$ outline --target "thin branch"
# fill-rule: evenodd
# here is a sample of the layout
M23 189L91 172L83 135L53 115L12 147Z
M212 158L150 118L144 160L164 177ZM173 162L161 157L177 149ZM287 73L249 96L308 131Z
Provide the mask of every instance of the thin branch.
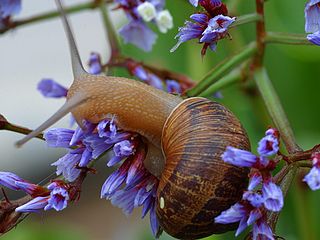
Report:
M22 26L31 24L43 21L43 20L47 20L55 18L60 16L60 13L57 11L52 11L45 13L41 14L28 18L14 21L10 22L9 26L3 27L5 28L0 28L0 34L2 34L12 29L14 29ZM67 14L75 13L90 9L94 9L98 7L99 6L96 1L91 1L93 2L89 2L76 5L66 8L65 11Z
M24 127L13 124L7 121L7 120L4 116L0 114L0 130L5 130L18 133L25 135L29 135L28 134L33 131L29 129ZM42 133L35 136L35 137L42 140L46 140L43 138L43 134Z
M251 57L256 53L257 48L255 43L250 43L252 44L247 45L243 50L232 56L226 59L214 67L195 87L191 89L187 92L187 96L197 96L204 91L210 86L223 76L229 72L235 67L239 65Z
M290 154L302 151L295 141L295 138L287 117L283 109L282 105L278 96L273 86L265 69L263 67L255 70L254 77L257 86L266 106L273 121L279 131L287 149Z
M275 32L267 32L265 39L265 43L267 44L272 43L284 44L289 45L287 44L294 45L308 45L315 46L311 42L307 40L305 34L294 34Z

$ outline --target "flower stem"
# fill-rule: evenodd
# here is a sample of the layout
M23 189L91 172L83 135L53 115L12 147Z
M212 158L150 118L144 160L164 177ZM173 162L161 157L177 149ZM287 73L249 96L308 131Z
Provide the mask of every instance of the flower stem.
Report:
M244 75L243 77L242 69L240 68L238 68L236 69L227 75L223 77L214 83L207 89L198 95L198 96L203 97L210 97L215 93L220 90L234 83L239 82L243 79Z
M197 96L200 94L224 75L231 71L232 69L251 57L251 56L255 54L257 49L255 43L252 43L247 46L240 52L226 59L213 68L196 86L188 91L187 92L187 96L191 97L193 96Z
M250 13L252 14L248 14L237 17L236 21L229 27L231 28L235 27L249 23L255 22L261 20L262 18L262 16L256 13Z
M278 130L279 130L282 138L289 153L295 153L301 151L300 147L299 147L295 141L294 135L286 115L284 111L279 98L272 84L264 67L256 69L254 73L254 78L260 93L263 99L271 117Z
M305 35L303 34L292 34L276 32L267 32L265 39L265 43L276 43L283 44L302 45L313 45L312 43L307 40Z
M101 2L100 4L100 8L103 20L107 34L107 38L108 38L110 44L111 52L110 60L119 55L121 51L120 50L119 43L117 37L117 35L111 22L109 14L104 2Z
M61 14L57 11L52 11L45 13L41 14L28 18L11 22L10 21L10 25L3 28L0 28L0 34L2 34L10 30L21 26L30 24L40 22L44 20L47 20L61 16L59 15ZM74 13L83 11L89 9L94 9L98 7L97 3L94 1L90 2L89 2L76 5L65 9L66 14L67 13Z
M33 131L24 127L19 126L8 122L5 117L0 114L0 130L5 130L22 134L26 135ZM40 134L35 137L42 140L44 140L43 135L44 134Z

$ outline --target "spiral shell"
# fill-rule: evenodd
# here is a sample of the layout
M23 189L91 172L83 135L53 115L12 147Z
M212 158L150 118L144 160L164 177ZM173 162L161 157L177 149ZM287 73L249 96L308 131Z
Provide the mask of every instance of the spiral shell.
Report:
M166 161L165 168L161 177L157 193L157 204L156 213L162 228L171 235L180 239L195 239L205 237L215 233L222 233L234 229L235 224L224 225L214 223L214 218L241 198L243 190L247 187L248 175L247 169L239 168L223 162L221 156L227 146L233 146L241 149L250 150L250 144L246 133L239 121L230 111L220 104L203 98L189 98L175 108L166 122L162 134L162 146Z

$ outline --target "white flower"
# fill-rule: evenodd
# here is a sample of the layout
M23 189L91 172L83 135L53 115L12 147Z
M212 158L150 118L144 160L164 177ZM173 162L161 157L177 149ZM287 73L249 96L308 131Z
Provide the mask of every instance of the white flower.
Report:
M141 4L137 7L137 10L140 16L142 17L145 22L148 22L154 19L156 16L157 15L155 7L152 3L145 1L147 2L145 2Z
M159 12L156 18L156 23L160 31L160 32L165 33L170 29L173 28L173 19L169 11L168 10L164 10L160 12Z

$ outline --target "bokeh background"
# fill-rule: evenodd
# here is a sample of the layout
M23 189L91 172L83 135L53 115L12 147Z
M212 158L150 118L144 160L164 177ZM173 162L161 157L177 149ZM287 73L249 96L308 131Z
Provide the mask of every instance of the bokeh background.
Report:
M50 77L68 87L71 83L72 75L67 42L60 19L55 19L21 27L0 36L0 113L7 117L11 122L32 128L34 128L62 105L63 100L44 99L36 90L36 85L43 77ZM8 240L40 240L45 239L74 240L127 240L152 239L148 218L140 220L140 210L135 211L132 216L126 217L119 208L114 207L107 201L99 199L100 189L110 170L105 167L105 162L101 161L97 166L98 174L89 176L84 184L81 200L60 213L50 212L31 216L1 239ZM278 93L295 133L298 142L305 150L320 142L319 106L320 74L320 47L302 46L269 45L266 50L265 63L272 81ZM152 52L145 53L131 45L121 45L124 53L139 60L186 74L196 81L200 79L217 63L254 39L255 35L255 24L249 24L231 30L232 39L219 42L217 52L209 52L202 60L200 56L201 46L193 42L184 43L174 54L168 51L176 43L174 39L177 29L196 10L185 0L168 0L167 5L173 16L175 27L167 35L160 34ZM14 142L22 136L9 132L0 132L0 171L12 171L25 178L39 183L55 171L50 165L64 154L64 150L50 149L40 140L33 140L20 149L13 148ZM320 217L320 193L310 191L301 180L302 172L287 196L277 229L277 234L290 240L301 239L320 239L320 229L317 225ZM252 83L238 84L222 90L224 98L219 101L229 107L240 119L248 132L254 151L267 126L272 124L261 100ZM100 52L104 61L109 58L109 46L99 10L88 10L71 16L72 25L83 61L87 61L91 51ZM267 30L300 33L304 33L304 9L305 1L278 0L268 0L266 4ZM15 19L25 18L55 9L54 0L22 0L23 10ZM254 0L230 0L226 1L233 16L254 12ZM126 22L120 11L112 11L112 19L117 29ZM233 232L222 235L210 237L206 239L233 239ZM70 120L66 117L54 126L67 127ZM64 0L67 6L83 2L79 0ZM115 71L117 75L127 76L124 71ZM10 192L10 196L14 198L22 195ZM160 239L174 239L164 234Z

